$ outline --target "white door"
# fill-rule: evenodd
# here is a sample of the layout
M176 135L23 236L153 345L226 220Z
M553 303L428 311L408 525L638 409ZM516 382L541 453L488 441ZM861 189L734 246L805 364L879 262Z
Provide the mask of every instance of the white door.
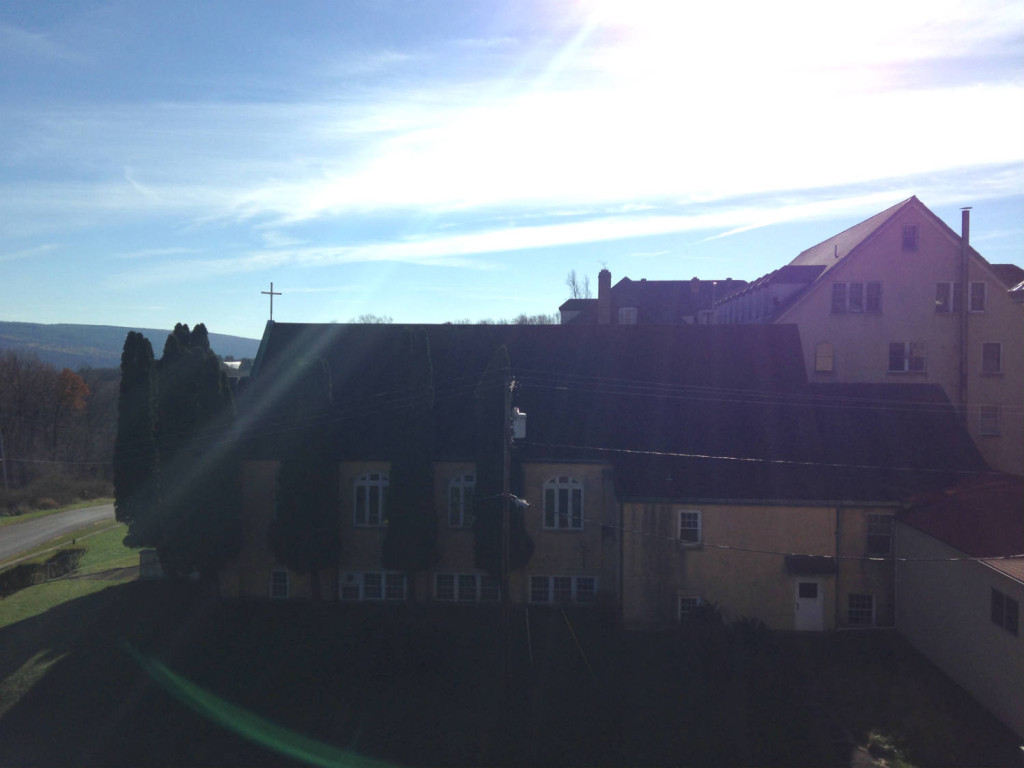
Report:
M795 630L800 631L824 631L824 613L823 586L821 580L813 579L804 579L796 581L795 592Z

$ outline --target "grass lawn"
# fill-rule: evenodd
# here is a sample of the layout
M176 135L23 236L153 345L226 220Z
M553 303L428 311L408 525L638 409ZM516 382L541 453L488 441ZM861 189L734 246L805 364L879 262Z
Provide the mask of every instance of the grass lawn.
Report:
M509 685L505 687L496 608L222 602L199 585L130 582L86 594L0 629L0 764L151 766L366 764L367 759L406 766L706 765L797 766L849 765L854 748L871 740L890 747L887 765L1018 765L1016 738L895 635L878 633L815 636L773 635L751 626L700 625L669 633L624 633L605 623L597 612L533 609L513 611ZM98 555L100 571L126 555Z
M87 550L79 564L78 570L73 574L20 591L0 601L0 628L42 613L59 604L102 590L111 585L123 582L130 574L123 570L138 565L138 551L124 547L122 542L127 532L126 525L106 522L94 525L100 531L93 534L78 532L47 544L39 549L48 552L57 544L70 546L72 541ZM46 558L41 555L40 562Z

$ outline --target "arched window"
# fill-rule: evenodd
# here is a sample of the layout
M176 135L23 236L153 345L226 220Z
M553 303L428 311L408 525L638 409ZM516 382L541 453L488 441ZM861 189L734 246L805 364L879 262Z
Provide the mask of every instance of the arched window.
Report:
M356 480L354 491L354 525L359 526L366 526L370 527L387 525L387 503L389 480L387 474L376 472L364 474Z
M817 344L815 354L815 371L821 373L832 373L835 369L835 358L833 345L828 342L821 342Z
M551 529L574 530L583 529L583 484L577 479L565 476L561 476L548 481L544 485L544 527Z
M448 485L448 516L449 526L459 528L472 526L473 522L474 499L476 479L474 473L465 473L450 479Z

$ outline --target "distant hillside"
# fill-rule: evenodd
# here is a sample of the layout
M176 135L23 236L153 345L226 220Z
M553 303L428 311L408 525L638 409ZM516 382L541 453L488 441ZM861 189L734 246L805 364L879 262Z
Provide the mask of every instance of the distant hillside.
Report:
M102 368L119 368L122 349L128 332L134 330L140 332L151 341L156 357L160 356L169 330L74 324L42 324L0 321L0 349L12 349L33 353L41 360L57 367L77 370L83 367ZM211 347L217 355L239 359L255 357L259 346L259 340L219 334L209 333Z

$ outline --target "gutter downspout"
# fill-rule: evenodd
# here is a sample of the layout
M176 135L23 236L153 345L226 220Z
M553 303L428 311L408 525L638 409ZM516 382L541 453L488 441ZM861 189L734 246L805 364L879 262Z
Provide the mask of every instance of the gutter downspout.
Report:
M841 538L842 508L841 504L837 504L835 512L836 527L835 534L836 575L835 584L834 607L834 631L840 630L840 588L842 563L841 554Z
M969 264L970 206L962 209L961 264L961 292L962 290L959 347L959 406L961 419L966 429L968 422L968 321L970 297Z

